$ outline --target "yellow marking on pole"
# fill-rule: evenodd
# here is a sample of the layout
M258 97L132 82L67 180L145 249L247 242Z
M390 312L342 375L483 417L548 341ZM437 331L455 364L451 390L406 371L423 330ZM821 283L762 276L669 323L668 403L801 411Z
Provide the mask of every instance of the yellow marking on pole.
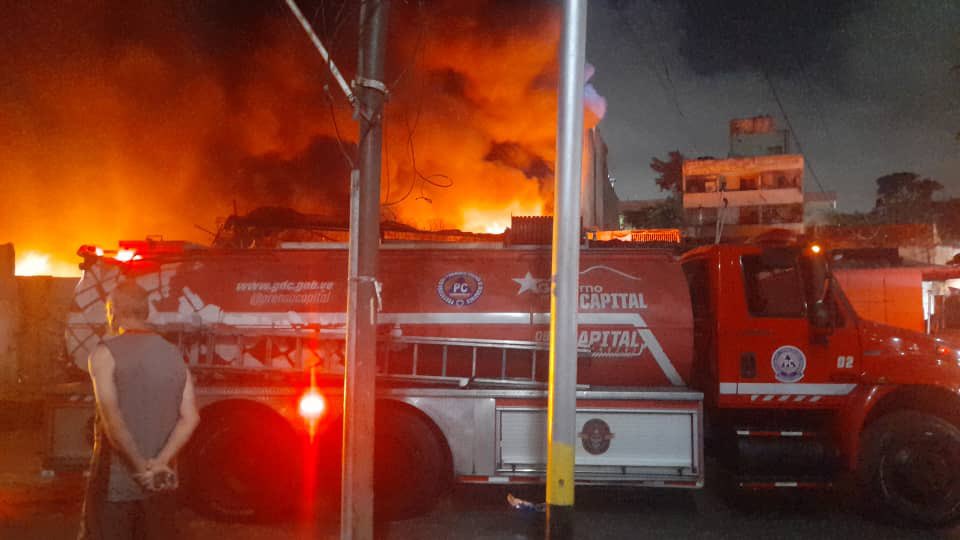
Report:
M572 446L551 439L549 450L548 468L547 503L558 506L574 506L574 466L575 452Z

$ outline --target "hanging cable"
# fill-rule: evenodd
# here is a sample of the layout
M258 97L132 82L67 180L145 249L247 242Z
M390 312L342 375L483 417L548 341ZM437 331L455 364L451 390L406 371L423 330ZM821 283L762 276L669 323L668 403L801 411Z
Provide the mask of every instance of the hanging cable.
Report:
M805 155L805 162L821 192L826 192L813 166L812 161L805 154L799 136L793 127L775 87L772 82L765 68L762 72L784 119L788 128L793 135L794 140L796 141L797 147L800 153Z
M695 154L700 155L695 139L692 135L693 131L681 105L676 87L673 81L662 45L662 41L657 34L656 27L651 14L651 9L642 10L650 34L653 38L654 46L659 63L659 67L651 61L648 66L653 73L665 96L677 114L682 128L685 132L691 146ZM641 46L645 45L642 34L633 23L634 18L624 11L622 19L626 28L637 44ZM640 55L646 59L647 55Z
M328 85L324 85L324 92L327 98L331 118L339 148L351 171L356 169L355 162L352 158L343 142L336 118L336 112L334 108L334 100Z
M313 30L310 24L297 6L294 0L285 0L288 6L301 25L327 65L330 72L352 105L356 105L356 98L348 84L332 60L327 50L316 34Z
M423 15L423 0L418 1L418 12L420 19L418 26L418 31L413 53L412 53L410 61L405 64L396 78L391 85L391 88L396 88L410 70L415 67L419 59L428 29L426 19Z
M381 206L383 206L384 202L389 200L389 195L391 187L391 180L389 158L390 157L388 144L389 138L387 128L387 116L385 113L382 120L382 126L383 134L382 138L383 152L383 158L386 178L385 187L381 197Z

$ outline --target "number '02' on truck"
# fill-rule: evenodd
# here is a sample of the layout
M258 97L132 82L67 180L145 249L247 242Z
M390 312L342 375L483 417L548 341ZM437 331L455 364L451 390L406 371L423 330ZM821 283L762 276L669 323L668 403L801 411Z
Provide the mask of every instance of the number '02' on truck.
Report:
M858 319L819 252L800 246L747 245L702 246L679 257L659 250L591 248L580 251L576 479L581 484L702 487L705 449L747 489L824 486L845 473L855 473L865 500L923 525L954 521L960 512L960 360L956 349L927 336ZM68 351L79 367L105 335L104 300L119 279L134 279L151 293L151 323L181 350L195 377L202 421L180 464L185 494L193 505L217 516L256 519L294 511L307 484L318 483L317 496L338 498L347 258L343 246L316 244L287 249L226 249L150 240L121 243L117 253L82 247L84 263L66 333ZM375 467L376 512L382 519L409 516L429 508L452 482L500 484L542 482L546 464L546 383L548 372L550 251L544 247L385 244L381 248ZM58 386L49 401L50 466L82 465L90 451L83 433L93 413L85 383Z

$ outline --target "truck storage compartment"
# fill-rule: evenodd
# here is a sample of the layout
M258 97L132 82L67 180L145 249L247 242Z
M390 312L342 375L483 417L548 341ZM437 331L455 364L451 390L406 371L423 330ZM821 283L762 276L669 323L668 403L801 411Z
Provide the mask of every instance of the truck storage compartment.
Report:
M702 485L702 454L700 449L702 417L701 394L694 392L645 392L641 398L634 391L629 399L619 392L591 392L578 393L577 438L575 453L577 482L620 483L630 485L673 485L693 487ZM544 474L546 467L546 446L547 420L545 404L515 400L497 400L496 416L498 448L497 457L497 474L526 476Z
M90 385L86 383L70 383L51 388L44 406L44 419L46 426L47 439L44 455L44 468L56 470L81 470L89 465L92 448L95 416L95 406Z

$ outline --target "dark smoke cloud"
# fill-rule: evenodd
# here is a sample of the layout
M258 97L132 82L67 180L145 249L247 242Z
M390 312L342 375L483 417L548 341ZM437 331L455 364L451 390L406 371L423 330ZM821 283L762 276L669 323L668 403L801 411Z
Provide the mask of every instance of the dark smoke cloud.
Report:
M837 57L847 45L840 36L851 19L861 13L869 4L864 0L847 0L823 2L774 2L759 0L732 2L728 0L684 0L673 4L681 31L679 35L679 51L690 67L696 72L703 75L723 74L743 70L750 71L757 70L780 74L798 72L801 61L807 64L825 62L835 66Z
M518 170L528 178L543 181L552 180L554 172L551 163L516 142L494 142L484 159L493 163Z
M253 156L237 152L233 147L225 146L223 152L213 153L209 170L219 172L216 183L222 200L237 199L249 207L253 203L259 206L286 206L296 208L301 211L329 216L344 217L349 203L349 185L342 180L349 177L350 171L337 139L319 135L301 152L288 159L276 153ZM344 150L351 153L356 153L355 145L348 143Z
M648 164L652 157L665 158L670 151L679 150L688 156L725 156L728 149L727 127L729 119L770 113L784 129L787 115L809 164L804 178L807 191L837 191L840 210L868 210L874 203L877 177L905 169L944 183L946 195L960 195L960 155L955 137L960 125L960 74L951 68L960 62L956 28L960 27L960 2L904 2L897 0L807 2L722 1L600 0L591 4L588 34L588 56L598 69L595 79L609 103L609 112L602 125L610 150L610 163L621 198L643 199L661 197Z

